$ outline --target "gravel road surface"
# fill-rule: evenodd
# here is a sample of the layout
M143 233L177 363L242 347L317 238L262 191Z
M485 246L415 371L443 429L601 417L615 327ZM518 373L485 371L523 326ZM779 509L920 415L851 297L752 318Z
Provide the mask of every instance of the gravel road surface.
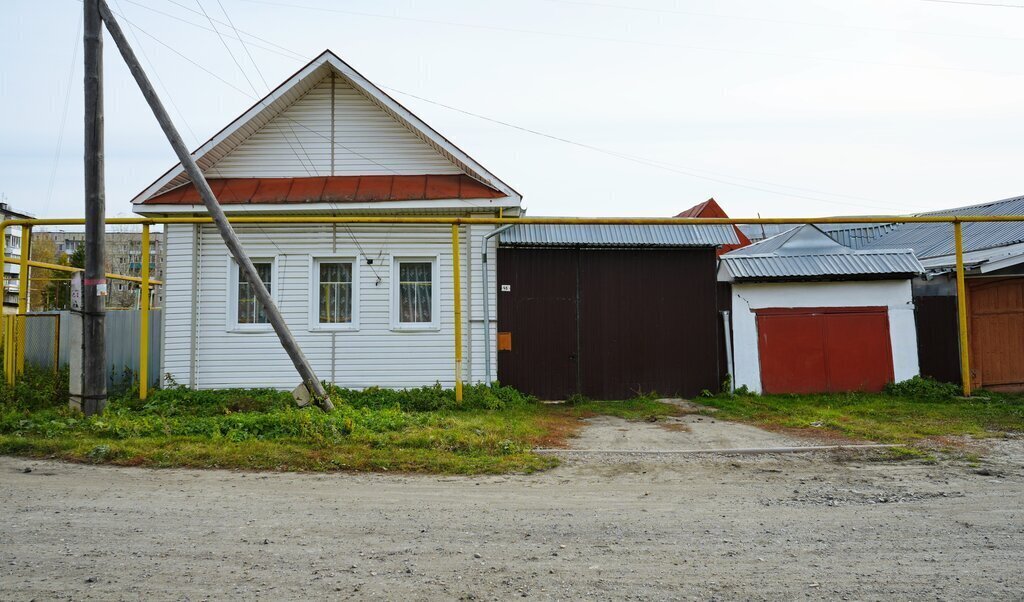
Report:
M1024 440L995 443L982 465L885 463L860 455L702 456L652 460L632 457L568 458L563 466L544 474L473 478L399 475L293 474L114 468L0 457L0 598L5 600L442 599L789 600L1024 599ZM660 426L600 420L594 427L611 436ZM685 438L700 429L692 423L685 429L661 428ZM658 445L683 446L671 437ZM576 443L593 443L593 432Z

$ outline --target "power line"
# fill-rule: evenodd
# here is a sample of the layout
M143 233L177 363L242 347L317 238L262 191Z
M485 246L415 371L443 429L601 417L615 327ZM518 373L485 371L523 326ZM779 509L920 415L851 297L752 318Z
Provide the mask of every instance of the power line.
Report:
M83 17L80 16L76 30L73 47L73 54L67 80L64 103L53 162L47 189L47 193L44 207L43 214L47 212L51 203L63 142L69 109L72 84L74 74L77 63L77 59L79 43L81 39L81 31L83 23Z
M669 163L619 152L566 138L489 117L432 100L391 87L382 86L391 91L454 111L528 133L641 164L723 184L779 195L836 204L888 210L892 207L881 205L871 205L860 203L850 203L794 194L731 182L723 179L701 175L692 171L712 172L674 165ZM798 188L769 182L726 176L730 178L759 182L773 186L836 196L842 196L850 198L861 198L804 188Z
M816 56L769 51L719 47L712 47L645 40L640 40L519 28L491 25L484 25L396 15L388 15L333 8L301 5L270 0L242 0L251 3L290 8L334 13L382 19L387 19L484 30L603 42L654 47L660 47L744 55L769 56L804 60L892 67L906 69L989 73L992 74L1022 76L1024 72L1015 72L948 66L930 66Z
M847 29L917 35L986 39L1012 41L1024 41L1024 38L950 32L936 32L849 24L843 23L820 23L744 15L730 15L684 10L594 2L575 0L542 0L547 2L580 7L614 9L645 13L677 15L682 16L693 16L717 19L750 21L809 27L839 29Z
M1017 8L1019 9L1024 8L1024 5L1011 4L997 3L981 2L962 0L919 0L926 2L949 4L967 5L976 6L1010 8Z
M223 13L231 26L234 30L245 51L268 91L270 87L257 62L254 60L245 43L241 38L238 31L228 13L220 0L217 0ZM349 224L342 224L349 236L356 246L360 254L365 258L366 254L358 238L354 233ZM301 142L295 134L294 129L290 128L301 148L311 166L313 166L313 163ZM381 278L372 263L368 263L368 266L376 278L379 285ZM332 74L331 84L332 86L332 104L334 101L334 79ZM336 211L340 211L340 206L335 202L330 202ZM336 139L332 136L330 142L332 145L336 144ZM331 174L333 174L334 167L332 163L331 168ZM294 154L294 150L289 142L289 146ZM332 105L332 119L334 114L334 110ZM332 133L333 131L333 123L332 125ZM298 157L296 152L296 159Z
M256 87L253 84L248 75L242 67L224 37L218 29L203 6L200 0L196 0L196 2L203 14L210 23L212 28L226 50L228 54L247 82L254 92L258 94Z
M171 13L154 8L146 4L133 0L124 0L125 2L155 13L207 31L213 31L212 29L203 25L193 22ZM259 38L243 31L243 33L268 45L280 49L266 48L258 44L253 44L258 48L297 60L302 60L301 55L267 40ZM166 0L169 2L185 10L201 16L200 12L187 6L173 0ZM214 18L214 21L223 25L224 23ZM287 51L288 54L278 51L280 50Z
M674 165L668 163L610 150L524 127L475 113L394 88L382 86L395 92L454 111L529 133L584 148L610 156L651 167L736 187L744 188L772 194L839 205L864 207L876 209L891 210L889 206L844 202L785 192L731 182L721 178L692 173L698 171L715 174L716 172ZM249 94L152 35L133 23L129 23L171 51L226 85L251 98ZM786 188L838 197L861 199L862 197L825 192L722 174L717 174L724 177L761 183L780 188ZM320 137L328 140L330 138L282 114L278 116ZM375 161L339 144L343 148L389 171L393 171ZM263 39L252 34L239 30L252 38ZM870 201L874 199L863 199Z
M149 69L153 74L158 84L163 91L165 96L191 135L194 143L198 144L199 138L183 113L178 106L159 73L159 70L155 69L144 47L139 39L135 29L131 29L132 35ZM124 12L120 4L119 0L114 0L119 11L123 14Z

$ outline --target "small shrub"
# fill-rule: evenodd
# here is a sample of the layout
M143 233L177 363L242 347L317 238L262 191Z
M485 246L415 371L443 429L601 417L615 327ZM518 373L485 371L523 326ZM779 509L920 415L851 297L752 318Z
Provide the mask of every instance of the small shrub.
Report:
M900 397L927 399L942 399L955 397L960 394L960 388L955 384L939 382L929 378L918 376L914 376L913 378L896 383L889 383L884 390L887 394Z
M566 404L572 406L582 405L587 403L590 401L589 398L582 394L578 393L574 393L566 400Z
M400 390L371 387L362 390L344 389L329 384L327 391L336 404L342 404L357 408L381 409L390 408L399 408L404 411L415 412L475 410L507 410L532 404L535 399L512 388L498 385L477 384L464 386L462 403L455 400L455 390L442 388L438 382L431 386Z
M66 406L68 402L68 373L66 369L59 370L56 374L51 370L28 365L24 373L13 385L7 384L0 385L0 405L8 407L15 407L25 410L38 410Z

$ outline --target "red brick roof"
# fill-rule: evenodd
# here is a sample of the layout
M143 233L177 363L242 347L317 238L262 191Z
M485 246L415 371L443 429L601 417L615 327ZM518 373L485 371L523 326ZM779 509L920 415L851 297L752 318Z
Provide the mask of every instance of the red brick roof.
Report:
M502 198L504 194L485 185L466 175L402 175L398 176L341 176L278 178L218 178L208 179L211 187L221 204L260 204L328 202L333 203L452 199L481 199ZM193 184L190 183L146 200L143 205L197 205L203 203Z

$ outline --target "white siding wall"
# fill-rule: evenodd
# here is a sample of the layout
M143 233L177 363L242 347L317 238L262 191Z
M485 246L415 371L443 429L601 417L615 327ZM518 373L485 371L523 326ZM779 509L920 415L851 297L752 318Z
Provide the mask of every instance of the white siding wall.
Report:
M389 175L452 174L461 173L457 167L413 133L376 106L340 77L328 77L206 171L211 177L292 177L342 175ZM334 170L331 165L331 89L333 80L335 88L334 133Z
M337 226L336 235L332 225L236 226L245 249L253 257L276 257L277 263L272 291L287 322L320 378L347 387L385 386L399 388L441 383L449 387L454 384L454 347L453 276L449 226L372 225ZM203 388L268 386L292 389L300 380L273 331L235 332L228 323L229 255L213 226L201 226L199 260L201 273L198 305L199 333L196 351L196 382L190 381L192 243L193 226L168 226L168 260L164 368L177 382ZM359 256L359 330L350 331L311 330L309 317L311 260L318 255ZM439 255L440 330L421 332L396 332L391 329L391 266L393 257ZM482 275L480 263L480 238L491 226L463 227L460 243L463 280L463 340L464 380L468 383L485 380ZM491 295L491 345L496 321L496 295ZM489 267L493 291L495 258L492 239ZM492 353L492 375L496 379L496 353ZM366 257L374 260L372 268L366 265Z
M897 382L911 378L919 373L915 320L910 280L890 281L799 283L771 283L733 284L732 295L733 348L735 371L734 379L736 387L747 386L751 391L761 392L761 384L757 326L754 309L774 308L886 306L888 313L894 377Z
M194 226L185 224L170 224L166 226L166 259L164 299L161 379L169 372L178 384L191 385L190 376L190 365L193 261Z

